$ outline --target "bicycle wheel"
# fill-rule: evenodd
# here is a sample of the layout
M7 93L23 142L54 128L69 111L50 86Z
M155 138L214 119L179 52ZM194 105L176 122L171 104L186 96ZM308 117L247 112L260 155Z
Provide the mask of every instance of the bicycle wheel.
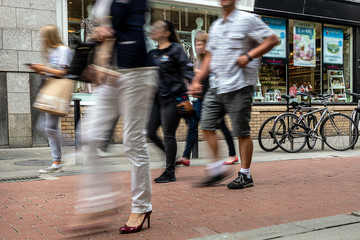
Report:
M275 120L277 116L272 116L264 121L264 122L261 126L258 135L258 142L261 148L265 151L270 152L276 150L278 147L274 139L273 132L273 127Z
M358 139L358 129L354 121L348 116L341 113L333 113L326 117L323 121L320 129L321 135L325 142L327 146L334 150L340 151L344 151L349 149L353 147L356 143Z
M299 152L305 147L307 134L305 129L305 125L303 121L297 123L299 118L295 115L290 113L286 113L279 116L275 121L273 129L275 142L277 143L280 148L286 152L293 153Z
M315 129L317 122L317 118L313 115L309 115L307 118L307 126L311 129L307 138L307 145L309 149L313 149L314 148L316 144L317 138L318 135L316 131L313 131L313 129Z
M360 112L356 111L358 110L354 110L351 115L351 119L355 122L357 127L358 127L358 131L359 129L360 116ZM355 148L355 144L351 149L353 150Z

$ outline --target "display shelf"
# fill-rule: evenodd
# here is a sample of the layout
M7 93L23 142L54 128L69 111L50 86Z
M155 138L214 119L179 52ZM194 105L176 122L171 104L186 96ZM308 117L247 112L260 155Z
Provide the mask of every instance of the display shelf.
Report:
M333 97L339 101L345 101L347 100L347 96L345 92L346 91L344 79L343 71L335 70L328 70L327 72L328 82L328 86L332 87L331 88L331 94L335 96Z

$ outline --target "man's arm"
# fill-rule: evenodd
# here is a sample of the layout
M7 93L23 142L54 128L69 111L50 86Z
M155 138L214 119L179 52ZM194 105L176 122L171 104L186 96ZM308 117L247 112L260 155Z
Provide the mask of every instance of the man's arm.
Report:
M262 44L261 44L257 47L251 50L247 53L251 58L257 58L261 57L268 52L274 47L278 44L279 40L277 36L274 34L269 37L265 38ZM245 67L250 61L249 57L247 55L243 55L239 57L238 58L238 65L242 67Z
M202 86L201 82L206 79L209 75L210 74L210 70L211 54L208 52L207 52L203 60L200 71L197 73L195 75L189 88L189 94L194 95L192 96L197 97L201 96L202 90Z

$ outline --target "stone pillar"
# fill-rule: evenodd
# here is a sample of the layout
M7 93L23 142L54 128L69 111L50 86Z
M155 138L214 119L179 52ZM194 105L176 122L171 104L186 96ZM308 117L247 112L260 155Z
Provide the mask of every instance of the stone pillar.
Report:
M30 80L29 72L31 72L25 63L43 63L41 40L39 30L43 25L50 24L56 25L56 0L0 0L0 72L6 75L7 89L8 130L9 144L10 147L29 147L33 146L32 135L31 112L30 89L29 78Z
M32 139L31 116L30 96L29 81L29 73L7 73L8 99L8 112L9 116L8 120L9 132L9 147L32 147Z

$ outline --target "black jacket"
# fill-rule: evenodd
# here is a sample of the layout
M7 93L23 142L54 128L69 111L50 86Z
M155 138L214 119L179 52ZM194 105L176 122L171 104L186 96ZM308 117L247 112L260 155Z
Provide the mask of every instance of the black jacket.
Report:
M145 36L143 26L145 23L145 13L148 11L147 6L147 0L140 0L118 1L114 0L111 8L112 24L117 40L115 47L115 51L117 56L117 61L118 67L123 68L145 67L153 64L147 55L145 41Z
M166 49L157 49L149 51L149 56L153 59L154 63L159 67L159 82L157 96L156 100L160 103L165 104L176 100L176 98L182 97L187 95L187 90L184 79L186 76L187 65L189 62L188 58L182 47L179 43L173 43Z

